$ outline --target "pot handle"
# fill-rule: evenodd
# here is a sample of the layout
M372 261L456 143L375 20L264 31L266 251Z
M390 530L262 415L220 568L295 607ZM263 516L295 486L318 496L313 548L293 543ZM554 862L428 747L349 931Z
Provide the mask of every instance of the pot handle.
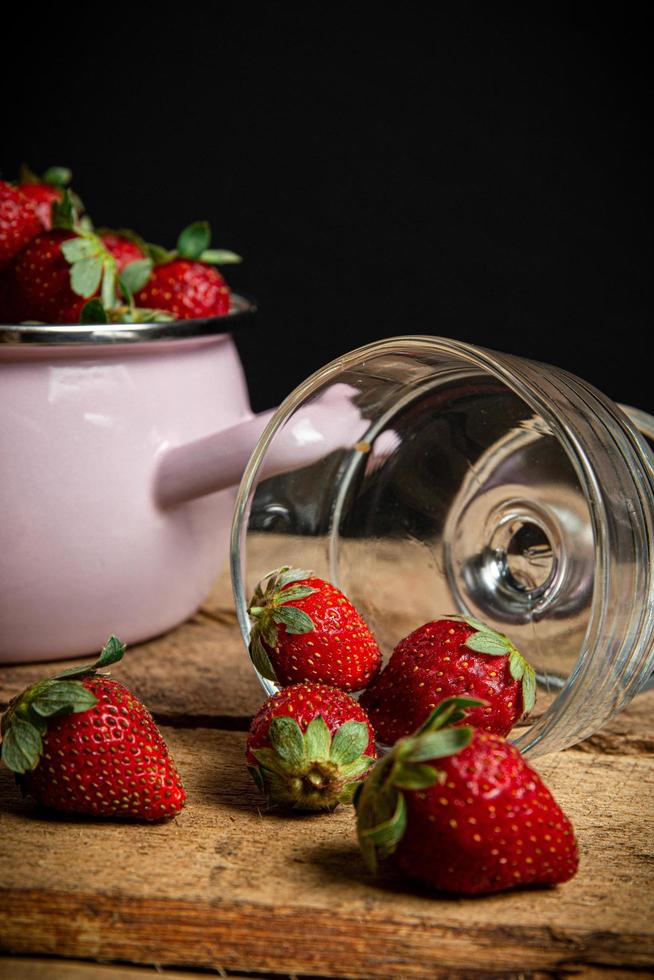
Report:
M165 508L234 486L239 483L252 452L276 410L272 409L247 419L229 428L167 450L161 459L155 475L154 491L157 504ZM342 382L327 387L314 401L286 415L265 455L259 477L264 478L313 463L337 449L356 445L370 425L353 401L353 396L358 394L358 390Z
M155 498L160 507L167 508L238 484L253 449L273 414L275 408L247 419L231 427L168 450L160 461L155 477Z

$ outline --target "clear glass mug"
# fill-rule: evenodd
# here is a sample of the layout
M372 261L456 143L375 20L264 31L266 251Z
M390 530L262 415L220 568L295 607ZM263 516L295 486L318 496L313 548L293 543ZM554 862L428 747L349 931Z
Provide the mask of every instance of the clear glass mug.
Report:
M519 750L536 755L567 747L592 734L627 704L650 677L654 664L654 577L653 573L654 457L643 435L654 436L654 420L639 410L619 407L585 382L560 369L446 339L426 336L389 339L358 349L325 366L296 389L276 411L252 455L239 490L232 531L232 576L238 619L247 646L249 637L248 600L259 578L282 563L307 568L332 581L349 596L374 631L386 659L398 641L422 623L447 613L470 614L508 635L537 669L539 692L533 717L513 734ZM289 463L289 439L306 447ZM259 677L267 695L275 685Z

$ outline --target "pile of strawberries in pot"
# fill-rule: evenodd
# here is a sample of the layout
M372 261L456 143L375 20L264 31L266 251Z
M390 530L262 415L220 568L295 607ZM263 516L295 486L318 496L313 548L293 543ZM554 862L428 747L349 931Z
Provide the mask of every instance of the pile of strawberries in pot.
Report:
M452 615L424 624L400 642L383 670L380 649L365 621L340 589L306 571L285 566L268 575L257 588L248 609L252 624L250 654L259 672L280 686L254 716L247 741L247 764L253 779L272 807L328 813L341 804L354 804L361 852L371 870L383 859L440 891L465 895L497 892L511 887L563 883L576 874L578 859L574 830L547 788L505 736L535 702L534 671L507 638L474 619ZM125 646L112 636L94 665L68 668L54 677L39 681L12 700L2 720L2 757L24 792L45 806L59 811L154 821L175 816L185 804L186 793L162 737L146 707L128 690L101 670L122 658ZM378 759L377 744L386 747ZM351 693L363 691L359 702Z
M147 242L133 231L95 228L77 195L69 187L71 175L67 168L52 167L40 178L25 168L16 184L0 180L0 323L73 324L94 325L173 321L226 315L231 307L229 287L215 266L241 261L235 253L211 248L209 223L199 220L183 230L173 251Z

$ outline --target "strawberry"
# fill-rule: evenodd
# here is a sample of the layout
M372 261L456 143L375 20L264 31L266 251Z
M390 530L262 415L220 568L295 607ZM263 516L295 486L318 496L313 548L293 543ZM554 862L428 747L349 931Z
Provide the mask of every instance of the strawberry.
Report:
M444 727L463 720L465 711L479 704L472 699L450 698L441 703L414 735L401 740L376 766L355 794L358 836L364 859L373 871L379 857L390 857L403 872L441 891L471 895L501 891L518 886L567 882L577 871L578 857L573 827L540 778L514 747L498 736L470 727Z
M115 259L119 272L121 272L130 264L136 261L143 261L146 257L144 251L135 240L120 233L109 231L103 232L100 235L102 243Z
M535 675L533 669L504 635L497 633L475 619L450 616L422 625L398 644L384 670L362 696L362 703L368 712L381 742L390 746L399 738L413 732L446 696L463 695L485 699L486 705L470 712L465 723L505 736L525 712L531 711L535 698Z
M355 691L367 686L381 666L381 653L372 633L358 612L341 591L309 572L284 566L269 575L257 586L248 611L253 623L250 641L250 653L255 666L263 676L285 686L302 681L321 682L349 691Z
M202 263L179 259L155 267L147 284L135 295L137 305L166 310L173 314L176 319L181 320L224 315L229 312L230 302L229 289L219 272L210 266Z
M53 210L55 226L51 232L43 232L31 241L16 258L13 267L14 297L20 318L55 323L78 324L88 300L101 295L103 309L110 310L117 306L117 287L119 280L119 263L127 257L127 245L110 239L109 243L118 253L118 260L101 238L91 230L87 222L79 220L68 191L64 191L62 199ZM139 249L140 260L131 262L120 269L120 285L129 298L135 287L140 287L147 277L152 267L151 259L144 259Z
M63 229L56 229L50 232L44 232L33 239L14 261L14 277L16 301L21 319L39 320L48 323L78 323L86 299L71 289L71 267L62 249L62 245L70 240L76 240L76 233ZM95 286L91 295L98 290Z
M271 803L304 810L331 810L339 803L350 803L359 780L371 767L376 757L374 733L365 713L354 698L339 689L316 683L305 683L290 686L270 697L262 706L253 719L247 741L247 763L254 780Z
M230 251L209 249L211 234L209 224L205 222L195 222L180 233L175 251L167 251L157 246L149 246L150 255L155 259L156 264L148 281L135 296L137 306L143 306L170 312L178 319L190 319L224 315L230 311L230 291L224 279L212 265L239 262L241 258Z
M138 818L151 821L173 816L181 810L185 801L185 792L162 737L150 714L140 701L123 686L97 670L121 659L125 648L115 637L111 637L97 661L91 666L70 668L51 678L34 684L12 701L2 720L2 759L15 772L22 791L42 805L61 811L112 817Z
M0 181L0 269L6 267L11 261L41 230L41 226L34 204L19 189L5 182Z
M51 231L53 220L53 205L57 202L62 200L63 190L72 178L71 170L64 167L50 167L40 178L27 167L22 167L18 186L22 193L31 200L43 229Z

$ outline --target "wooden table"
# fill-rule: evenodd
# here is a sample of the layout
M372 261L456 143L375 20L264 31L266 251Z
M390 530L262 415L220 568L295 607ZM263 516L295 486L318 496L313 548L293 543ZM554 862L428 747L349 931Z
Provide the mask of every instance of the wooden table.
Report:
M160 724L188 789L189 805L176 820L156 826L46 817L20 796L7 770L0 772L0 976L13 980L150 980L159 975L191 978L198 969L220 976L409 977L646 977L654 974L652 750L654 746L654 694L646 694L602 732L576 748L538 761L537 765L577 828L583 857L577 879L558 889L515 892L474 900L437 897L406 883L390 870L374 880L358 856L351 808L341 808L332 815L288 817L266 812L243 764L244 734L262 696L245 656L224 579L199 613L173 633L132 649L112 674L142 696ZM0 673L2 702L56 666L5 667Z

